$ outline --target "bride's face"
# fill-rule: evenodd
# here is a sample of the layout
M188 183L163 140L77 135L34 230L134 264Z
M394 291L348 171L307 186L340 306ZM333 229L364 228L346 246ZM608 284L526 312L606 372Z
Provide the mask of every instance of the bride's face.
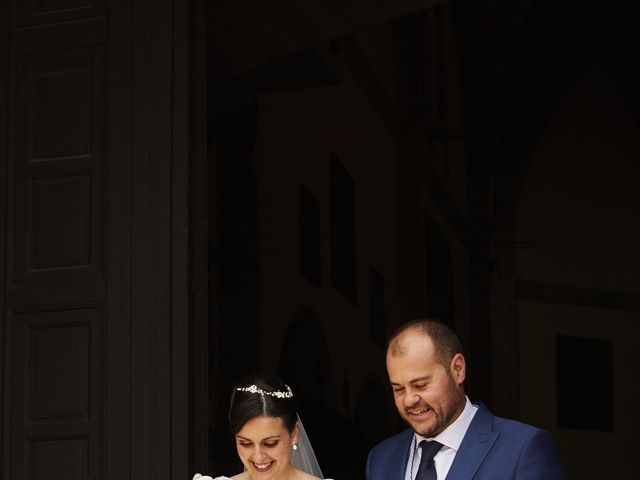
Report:
M236 435L236 444L239 457L252 478L263 480L285 478L286 473L292 468L290 461L290 455L293 445L297 439L297 426L291 434L285 427L282 419L278 417L260 416L249 420Z

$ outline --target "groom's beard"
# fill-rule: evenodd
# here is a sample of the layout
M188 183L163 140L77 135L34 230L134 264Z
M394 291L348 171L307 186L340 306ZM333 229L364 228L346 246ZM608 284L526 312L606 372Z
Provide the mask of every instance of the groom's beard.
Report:
M440 433L456 420L464 408L466 401L464 394L454 387L450 387L447 401L437 405L421 401L416 405L405 409L401 414L404 420L412 427L415 432L424 437L429 438L434 437ZM422 421L416 419L414 414L424 410L429 410L426 414L427 418Z

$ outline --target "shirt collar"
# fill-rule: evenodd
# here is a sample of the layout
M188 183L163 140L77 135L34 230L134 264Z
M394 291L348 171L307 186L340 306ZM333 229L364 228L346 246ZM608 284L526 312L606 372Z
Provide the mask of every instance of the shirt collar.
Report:
M415 432L416 445L419 445L420 441L425 440L434 440L457 452L469 426L478 408L478 407L472 404L469 399L465 396L466 401L465 406L462 412L454 422L449 425L446 429L436 436L431 438L424 437L416 433Z

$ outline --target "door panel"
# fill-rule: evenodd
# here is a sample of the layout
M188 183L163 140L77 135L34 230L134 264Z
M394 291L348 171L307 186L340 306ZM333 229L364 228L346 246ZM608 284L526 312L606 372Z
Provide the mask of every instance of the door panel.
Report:
M57 1L11 3L8 51L8 73L2 86L7 99L7 147L2 158L7 205L3 217L7 243L3 253L5 269L2 276L4 305L2 323L6 349L3 357L5 361L3 420L11 425L10 435L5 436L2 471L7 478L104 479L104 417L102 411L106 383L103 370L105 301L103 236L106 207L103 161L105 157L104 126L106 117L104 83L105 65L104 48L108 38L82 25L92 8L79 8L81 2ZM62 20L78 21L65 30Z
M15 163L15 246L13 283L19 285L70 280L85 280L101 277L102 246L101 237L104 213L104 199L101 189L104 180L101 167L103 143L101 127L104 116L102 82L100 75L103 61L102 49L97 46L17 56Z
M50 24L58 22L88 18L103 15L105 3L101 0L24 0L22 1L14 0L15 23L19 27Z
M2 423L0 477L15 480L34 478L99 480L188 478L189 471L189 267L188 167L189 163L189 38L189 0L13 0L0 3L0 416Z
M73 310L15 312L12 316L12 356L11 360L12 396L12 478L99 478L100 438L100 423L102 377L101 358L101 312L98 307Z

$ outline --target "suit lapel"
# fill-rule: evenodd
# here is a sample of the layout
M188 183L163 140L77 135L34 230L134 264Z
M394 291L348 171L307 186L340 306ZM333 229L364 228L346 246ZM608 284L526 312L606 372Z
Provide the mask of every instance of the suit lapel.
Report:
M409 454L414 433L411 429L403 431L394 446L393 451L390 457L394 461L388 463L387 474L386 479L393 479L404 480Z
M467 480L472 479L479 467L500 434L493 431L493 416L481 403L466 433L447 476L447 480Z

